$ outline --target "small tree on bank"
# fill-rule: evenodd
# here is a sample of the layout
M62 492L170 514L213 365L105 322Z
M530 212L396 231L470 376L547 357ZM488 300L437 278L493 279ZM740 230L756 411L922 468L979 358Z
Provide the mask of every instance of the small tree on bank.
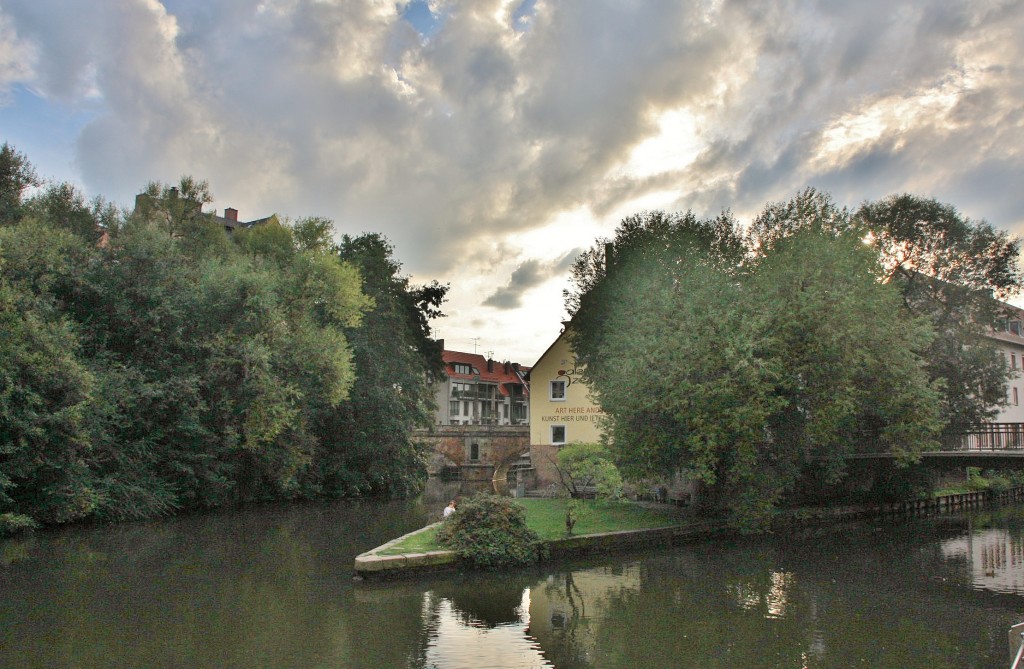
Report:
M565 526L567 534L572 534L575 525L588 509L582 499L592 493L596 499L617 499L622 496L623 479L612 459L611 453L604 445L596 443L574 443L566 446L559 451L555 465L563 492L571 499L566 508Z

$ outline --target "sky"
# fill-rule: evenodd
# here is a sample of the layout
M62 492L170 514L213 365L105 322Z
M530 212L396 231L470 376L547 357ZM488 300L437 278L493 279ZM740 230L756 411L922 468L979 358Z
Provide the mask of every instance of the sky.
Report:
M384 233L413 283L450 282L447 317L434 323L447 348L532 365L560 332L571 261L625 217L646 210L687 211L711 218L727 208L746 223L770 202L785 201L810 186L849 207L904 191L954 205L965 215L1020 236L1024 227L1024 4L1018 0L689 0L499 0L390 2L369 0L0 0L0 138L26 155L41 175L127 207L148 182L176 183L184 174L208 181L217 213L234 206L245 221L276 213L281 218L328 217L339 234Z

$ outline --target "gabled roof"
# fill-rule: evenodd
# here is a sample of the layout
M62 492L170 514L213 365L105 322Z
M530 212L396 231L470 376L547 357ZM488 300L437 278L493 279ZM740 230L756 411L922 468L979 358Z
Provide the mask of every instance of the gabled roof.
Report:
M989 333L990 338L1004 342L1020 345L1024 345L1024 309L1004 302L999 302L999 306L1002 312L1002 317L994 324Z
M529 371L534 367L538 366L542 360L546 357L560 340L565 336L570 324L570 321L563 321L563 328L552 342L540 356L534 364L533 367L526 368L526 380L529 381Z
M442 354L446 372L451 380L492 383L497 384L500 392L503 396L508 394L507 384L518 385L524 387L524 393L528 395L528 386L525 382L523 376L529 369L515 363L490 360L479 354L474 354L456 351L444 350ZM469 365L472 370L470 374L456 373L453 366L456 362ZM490 361L490 372L487 368Z

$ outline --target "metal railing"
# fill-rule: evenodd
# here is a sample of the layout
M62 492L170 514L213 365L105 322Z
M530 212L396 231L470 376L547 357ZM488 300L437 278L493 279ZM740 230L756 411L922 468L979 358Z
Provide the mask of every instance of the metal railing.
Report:
M1010 651L1012 655L1015 649L1013 648L1015 639L1019 639L1017 643L1016 653L1009 669L1018 669L1021 665L1022 657L1024 657L1024 631L1024 623L1020 623L1010 628L1009 634Z
M978 426L970 429L961 434L949 436L943 439L943 450L970 451L1003 450L1024 450L1024 423L991 423Z

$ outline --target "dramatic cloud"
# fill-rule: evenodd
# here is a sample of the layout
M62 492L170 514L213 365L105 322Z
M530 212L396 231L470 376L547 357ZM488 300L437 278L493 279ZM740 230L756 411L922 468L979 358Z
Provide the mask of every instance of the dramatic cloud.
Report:
M557 279L562 278L571 266L574 259L584 249L574 249L552 263L545 264L535 259L528 260L519 264L512 273L508 284L500 288L483 301L482 305L505 310L520 308L524 306L524 297L527 291L542 285L553 278Z
M107 0L101 3L69 3L56 0L0 0L0 121L9 141L44 163L71 145L77 180L87 192L128 204L148 180L175 181L184 173L209 180L218 207L235 206L243 217L324 215L334 219L339 232L383 231L415 279L451 281L453 295L439 333L456 349L479 337L497 354L531 363L558 331L570 253L611 232L620 218L644 208L691 209L703 217L727 208L746 220L768 202L787 199L806 186L819 187L850 207L900 191L932 196L1013 232L1024 230L1024 197L1018 184L1024 169L1024 6L1012 0L814 2L710 0L682 3L624 3L618 0L429 2L273 0ZM48 141L38 119L53 116L62 124Z

